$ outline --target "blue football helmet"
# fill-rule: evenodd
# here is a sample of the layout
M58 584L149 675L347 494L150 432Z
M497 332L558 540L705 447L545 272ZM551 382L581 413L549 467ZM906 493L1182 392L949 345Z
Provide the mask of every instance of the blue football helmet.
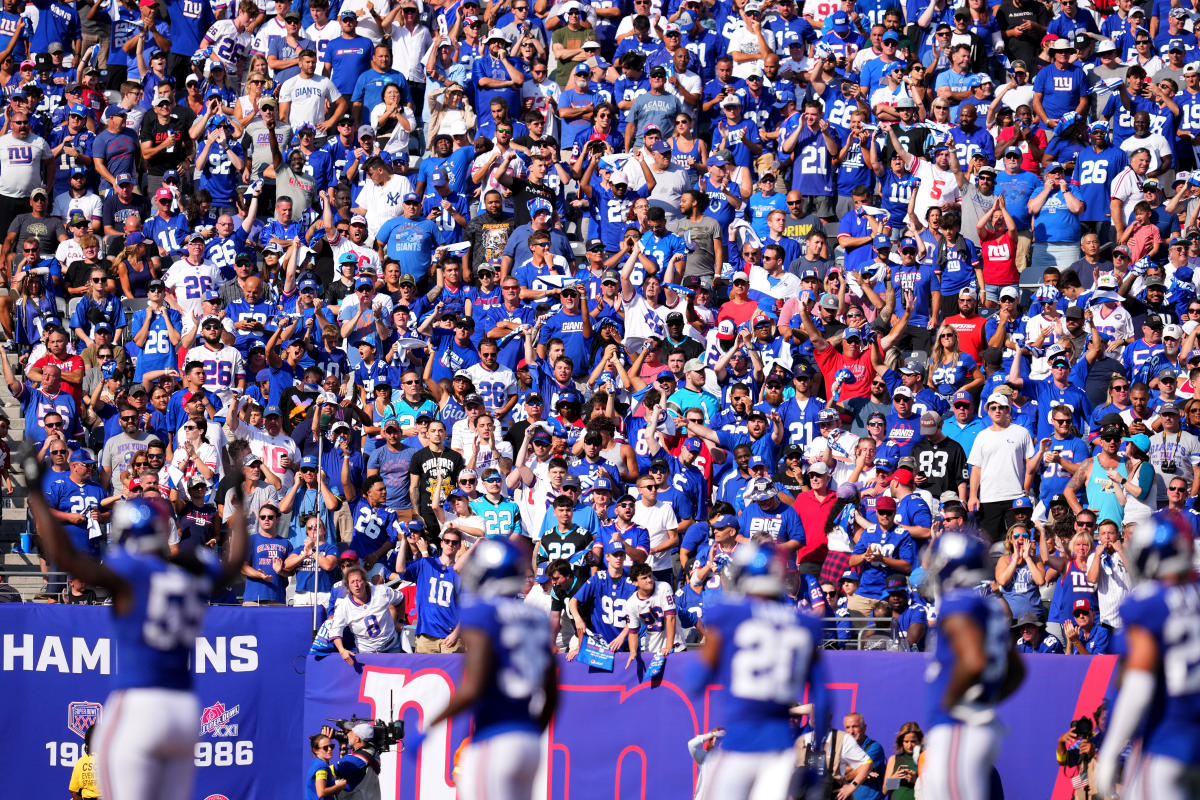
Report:
M768 597L781 597L784 591L784 573L783 552L772 543L745 542L737 546L729 560L727 571L734 592Z
M506 539L489 539L482 539L474 548L460 571L460 579L465 589L480 596L514 596L523 590L529 559L518 546Z
M1194 538L1192 526L1182 513L1176 510L1166 509L1156 513L1147 521L1136 526L1127 545L1128 564L1135 577L1141 580L1153 580L1170 574L1187 575L1192 568Z
M114 508L112 516L113 535L118 544L128 550L144 553L166 551L171 528L170 521L173 516L162 500L142 498L119 501Z
M954 532L944 534L934 541L926 556L925 570L935 589L942 591L957 588L973 586L986 579L987 548L983 541L973 534Z

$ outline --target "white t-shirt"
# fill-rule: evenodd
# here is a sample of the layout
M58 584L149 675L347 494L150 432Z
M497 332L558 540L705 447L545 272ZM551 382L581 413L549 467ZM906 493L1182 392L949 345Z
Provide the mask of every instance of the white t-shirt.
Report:
M386 222L402 213L402 201L404 196L414 190L407 176L394 175L381 187L371 180L366 181L355 201L355 205L366 209L369 241L373 239Z
M1149 169L1152 172L1158 169L1164 157L1172 156L1172 150L1167 140L1160 134L1153 133L1141 140L1132 136L1121 143L1120 148L1123 152L1130 154L1136 150L1142 148L1148 149L1151 155L1151 163Z
M975 439L968 457L969 464L980 469L978 499L982 503L1009 501L1024 494L1025 461L1033 455L1035 447L1028 431L1020 425L1011 424L1006 428L998 430L989 427L979 432Z
M655 585L655 590L649 598L642 598L637 592L626 600L624 609L627 622L626 627L631 631L640 631L640 649L645 653L659 653L667 646L665 621L668 616L675 616L675 596L668 583L659 581Z
M94 220L99 221L102 217L102 199L97 195L89 190L83 197L72 197L69 191L61 193L54 199L53 210L53 215L68 220L74 211L80 213L90 222Z
M738 28L729 38L728 53L736 52L744 54L759 54L765 56L761 51L757 35L748 31L744 25ZM743 79L755 72L760 72L763 68L763 62L761 58L749 61L734 61L732 73L734 77ZM775 50L773 32L764 28L761 32L764 41L771 52Z
M345 253L350 252L354 253L357 259L356 274L368 269L378 275L382 274L382 267L379 254L367 244L359 245L352 242L348 237L338 234L337 238L329 241L333 254L333 261L335 265L339 263L340 257Z
M932 162L918 158L913 165L913 175L920 180L914 210L917 219L924 219L928 209L948 202L953 203L959 200L960 192L955 174L951 171L938 169Z
M34 189L43 185L42 174L43 161L52 158L52 151L45 139L32 134L26 139L22 140L9 133L0 138L0 194L12 198L28 198Z
M1121 626L1119 608L1132 586L1132 580L1124 558L1112 553L1102 562L1096 586L1098 601L1098 622L1119 628ZM1101 557L1100 551L1096 550L1088 557L1087 564L1089 571L1094 560Z
M284 82L280 92L279 103L291 103L286 121L296 130L306 123L315 126L325 121L327 104L332 106L343 96L329 78L315 75L311 79L296 75Z
M295 479L293 469L298 468L301 456L297 446L291 437L283 433L273 436L263 430L247 425L235 417L230 419L231 427L236 435L249 441L251 452L262 459L264 467L279 477L282 483L281 491L285 493L289 491ZM290 459L290 469L281 464L284 455Z
M661 545L669 536L669 532L677 527L679 523L671 503L665 502L657 502L652 506L646 506L640 499L635 505L633 522L647 529L652 549ZM669 551L650 554L646 562L655 570L667 569L671 564L671 555Z

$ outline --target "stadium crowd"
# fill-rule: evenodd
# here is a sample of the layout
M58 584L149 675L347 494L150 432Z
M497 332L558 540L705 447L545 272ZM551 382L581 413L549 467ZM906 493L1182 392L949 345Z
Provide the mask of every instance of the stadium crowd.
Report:
M795 554L790 594L826 619L830 646L922 650L933 609L921 591L921 552L942 532L976 526L994 545L994 591L1007 602L1020 648L1041 652L1109 653L1129 579L1121 548L1126 529L1165 505L1189 514L1200 485L1200 301L1193 280L1200 253L1200 52L1190 3L983 2L642 0L461 2L45 2L0 9L0 274L0 327L19 364L0 359L5 383L23 407L25 439L46 463L43 489L78 549L102 556L112 506L122 498L159 495L175 509L174 549L222 548L230 488L243 484L252 539L243 583L224 603L317 605L331 613L315 647L353 659L349 631L360 650L457 651L457 568L482 537L528 539L537 575L525 598L550 610L563 651L593 658L624 647L668 653L702 637L703 613L739 543L768 537ZM96 594L76 579L58 599L90 603ZM33 528L17 549L37 552Z

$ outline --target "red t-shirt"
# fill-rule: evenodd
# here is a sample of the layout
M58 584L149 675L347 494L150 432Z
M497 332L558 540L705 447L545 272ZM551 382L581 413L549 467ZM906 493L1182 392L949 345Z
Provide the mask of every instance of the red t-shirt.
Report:
M733 301L728 301L719 308L717 323L725 319L730 319L737 325L742 325L750 321L760 310L759 304L752 302L748 302L741 304L736 303Z
M1015 250L1010 232L1006 229L997 230L985 228L981 241L981 265L985 283L990 286L1014 286L1018 284L1020 275L1015 263Z
M830 346L820 351L815 351L815 357L818 367L822 372L827 393L831 390L836 372L843 367L850 370L856 377L855 383L841 386L840 398L842 402L852 397L869 397L871 383L875 375L869 349L864 349L857 359L851 360L835 347Z
M949 325L957 331L959 336L959 350L971 356L977 363L979 359L979 352L985 347L984 334L986 318L976 315L968 318L961 314L946 318L945 324Z
M828 552L827 539L825 525L832 507L838 498L836 492L829 492L824 499L818 499L812 490L801 493L794 502L793 508L800 518L806 537L805 544L797 551L797 564L806 562L822 564Z
M49 353L46 353L33 364L30 368L43 369L47 366L52 365L57 367L64 372L73 371L84 372L85 366L80 356L76 355L68 355L65 360L58 360ZM82 409L82 385L70 383L63 379L62 387L73 399L78 409Z

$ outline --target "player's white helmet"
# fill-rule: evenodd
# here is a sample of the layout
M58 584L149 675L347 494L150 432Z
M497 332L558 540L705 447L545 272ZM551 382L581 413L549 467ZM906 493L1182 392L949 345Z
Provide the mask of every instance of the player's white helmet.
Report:
M782 552L772 543L745 542L738 545L734 551L727 568L732 588L736 593L770 597L782 597L784 590L784 566Z
M1171 509L1165 509L1154 514L1150 519L1135 526L1126 548L1130 570L1138 580L1152 580L1168 575L1186 575L1191 571L1194 545L1193 528L1182 512Z
M171 513L162 499L135 498L118 502L113 509L112 522L114 538L125 549L138 552L157 552L166 550L169 538Z

